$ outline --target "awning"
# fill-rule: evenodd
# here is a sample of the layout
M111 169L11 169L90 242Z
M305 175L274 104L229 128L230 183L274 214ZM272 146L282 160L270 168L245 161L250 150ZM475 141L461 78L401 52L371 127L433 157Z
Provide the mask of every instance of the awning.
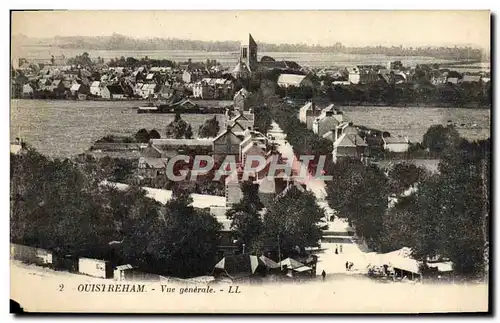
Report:
M300 262L294 259L290 258L286 258L286 259L282 261L279 263L280 267L287 266L287 268L293 269L301 267L302 267L305 265Z
M303 267L294 268L293 271L298 272L302 272L311 271L312 269L311 267L305 266L301 266Z

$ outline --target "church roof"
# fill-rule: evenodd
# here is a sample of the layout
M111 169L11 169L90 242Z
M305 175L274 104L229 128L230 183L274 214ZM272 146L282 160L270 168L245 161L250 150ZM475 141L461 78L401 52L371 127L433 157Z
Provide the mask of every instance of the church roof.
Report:
M252 46L257 46L257 44L251 34L249 32L249 45Z
M245 35L241 41L241 45L256 46L258 45L250 33L248 35L248 39Z
M248 74L249 70L248 67L242 62L238 62L238 63L233 70L232 73L243 73L247 72Z

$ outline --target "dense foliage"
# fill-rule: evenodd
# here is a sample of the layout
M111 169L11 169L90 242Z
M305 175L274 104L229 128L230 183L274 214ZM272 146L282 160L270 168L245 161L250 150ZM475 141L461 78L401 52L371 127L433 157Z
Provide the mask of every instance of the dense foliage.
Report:
M403 247L411 247L417 259L424 260L434 257L446 257L455 263L455 272L465 275L482 274L487 268L487 258L486 253L489 237L489 200L490 184L489 180L491 156L490 141L469 142L460 138L454 145L448 145L442 150L438 173L432 174L419 167L408 165L399 165L392 168L385 174L373 166L365 166L356 161L342 161L332 166L331 174L335 180L327 182L328 201L331 207L338 211L340 217L347 218L355 228L357 235L364 238L370 247L377 250L387 252ZM388 204L388 197L395 193L396 200Z
M213 138L217 136L220 130L220 126L216 116L214 116L214 117L207 120L201 125L200 126L198 132L198 137L201 138Z
M182 119L179 113L176 113L174 121L168 124L166 130L166 134L167 138L184 139L191 139L193 136L191 125Z
M271 116L277 123L287 136L287 141L292 145L296 155L312 155L316 157L316 162L319 156L326 156L328 164L331 159L333 148L331 141L318 136L311 130L307 128L306 124L300 122L298 118L298 109L290 106L279 100L276 100L268 105L272 106L271 110Z
M273 254L275 259L302 254L305 252L305 248L318 246L321 233L318 223L323 216L323 211L316 203L316 199L312 193L300 190L293 185L289 187L276 198L263 213L263 205L260 201L258 194L258 186L251 183L242 183L243 199L226 212L227 217L232 220L231 227L241 249L244 243L246 249L256 254Z
M132 187L124 191L100 183L105 171L96 163L75 163L69 160L51 160L29 148L20 155L11 155L11 188L10 241L53 250L57 255L70 255L107 259L119 264L130 263L160 274L180 276L191 276L205 274L212 268L215 258L218 239L219 225L215 218L206 212L193 208L188 195L177 195L164 206L147 197L143 189Z
M460 140L460 136L458 132L454 126L449 125L445 127L442 125L432 125L427 131L424 135L422 142L422 146L428 149L432 153L437 154L441 154L445 150L456 145Z

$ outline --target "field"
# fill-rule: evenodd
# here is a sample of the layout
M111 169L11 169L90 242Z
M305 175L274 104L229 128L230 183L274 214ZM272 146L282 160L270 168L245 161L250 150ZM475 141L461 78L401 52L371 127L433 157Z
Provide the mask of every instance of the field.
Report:
M130 57L141 58L146 56L153 59L167 59L178 62L185 62L190 58L194 61L198 61L205 62L207 59L216 60L222 64L225 68L232 68L238 63L238 52L212 52L180 50L157 50L141 51L107 50L69 49L64 49L56 47L28 46L18 47L13 48L12 58L21 57L29 59L48 59L51 55L58 56L63 55L68 58L80 55L84 52L88 52L92 58L102 57L106 60L122 57ZM389 62L399 60L406 66L413 66L420 64L446 63L451 61L431 57L417 56L388 56L381 54L375 54L365 55L359 54L327 53L295 52L259 52L258 57L259 61L262 56L269 56L273 57L277 60L290 60L295 61L301 65L313 68L330 67L343 67L355 65L380 64L385 65Z
M11 139L19 137L35 147L39 152L55 157L65 157L82 153L87 149L97 140L108 134L123 135L132 135L142 128L149 130L156 129L164 137L166 127L174 118L174 114L137 114L135 108L144 103L139 101L87 101L81 102L71 101L11 100ZM191 124L194 133L196 134L200 125L207 119L214 116L210 114L199 115L187 114L181 117Z
M42 153L56 157L64 157L81 153L90 147L93 142L108 134L131 135L143 128L150 130L154 128L164 135L167 124L173 120L174 115L168 114L137 114L134 108L140 105L140 101L133 102L81 101L11 100L11 138L20 137L32 145ZM344 112L347 119L357 124L363 125L389 132L393 135L407 135L411 141L421 141L423 135L432 124L447 124L449 120L457 125L460 133L470 140L484 139L490 136L491 111L484 109L433 108L419 107L408 108L386 107L354 107L338 107ZM186 121L190 123L195 133L203 122L214 115L197 115L187 114L182 116Z

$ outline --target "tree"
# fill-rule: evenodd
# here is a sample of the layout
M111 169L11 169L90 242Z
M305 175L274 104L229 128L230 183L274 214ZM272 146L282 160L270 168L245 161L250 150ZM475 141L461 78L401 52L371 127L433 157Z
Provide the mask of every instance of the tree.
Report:
M332 165L328 172L333 178L327 185L328 202L331 207L339 212L339 217L346 218L354 228L358 236L365 238L369 247L376 249L380 249L380 240L383 223L383 218L388 206L388 200L387 179L381 170L377 167L373 165L369 166L365 166L358 160L342 160Z
M180 113L177 112L175 116L174 121L168 124L166 131L166 136L169 138L181 139L184 138L188 139L192 138L193 134L191 127L187 122L182 119Z
M311 247L318 246L319 239L321 238L321 230L318 225L318 223L324 215L323 211L316 203L315 197L311 192L298 189L295 185L291 185L280 196L273 200L263 218L263 229L260 243L266 250L275 253L279 251L282 257L293 256L298 253L297 247L302 252L307 247Z
M136 222L135 229L137 233L133 235L133 239L125 239L128 245L127 254L132 253L131 260L138 259L142 267L150 268L150 270L166 275L170 275L178 277L189 277L207 274L213 267L219 235L220 225L214 217L204 210L198 210L191 206L192 200L187 194L179 194L168 202L162 210L160 217L147 217L142 221Z
M422 144L425 148L429 149L431 153L440 154L446 149L454 146L458 143L460 139L460 135L456 129L453 125L449 125L445 127L442 125L432 125L423 136Z
M153 129L149 132L149 138L152 139L161 139L161 136L157 130Z
M384 233L381 240L385 249L392 249L407 246L413 249L413 256L417 259L425 261L430 257L448 257L454 264L455 273L467 276L475 276L487 271L489 239L489 226L488 219L490 211L488 196L490 185L488 180L491 149L489 140L471 143L462 139L460 144L447 150L442 156L439 167L440 172L431 176L427 176L420 180L416 191L410 196L398 198L399 200L384 218Z
M217 136L220 130L220 126L216 116L213 116L215 117L209 119L204 122L204 124L200 125L198 133L198 137L203 138L212 138Z
M411 187L411 186L424 180L426 176L429 176L429 174L425 168L417 166L413 164L403 163L399 163L392 167L388 172L390 191L393 193L400 194Z
M147 130L143 128L144 129L140 129L135 135L135 138L137 142L141 143L145 143L149 142L150 138L150 136Z
M240 247L241 248L244 243L247 250L258 251L259 244L257 242L262 231L262 221L260 213L263 207L263 206L258 195L258 184L254 184L250 181L246 181L241 183L243 198L230 209L226 212L227 218L231 220L231 227Z

